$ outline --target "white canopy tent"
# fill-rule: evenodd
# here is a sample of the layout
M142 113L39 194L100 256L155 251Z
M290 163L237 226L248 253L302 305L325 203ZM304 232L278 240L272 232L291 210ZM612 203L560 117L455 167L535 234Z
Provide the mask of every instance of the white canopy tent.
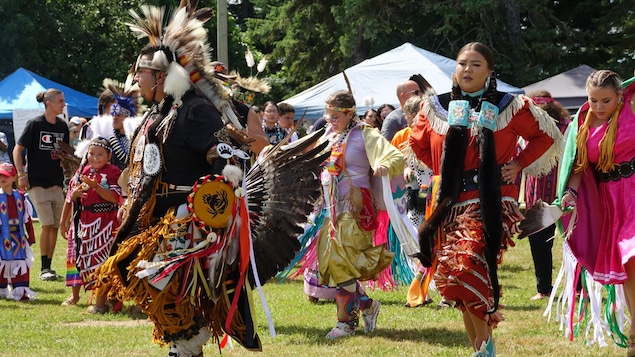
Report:
M391 104L397 108L399 105L396 93L396 88L398 84L406 80L413 74L420 74L430 83L437 93L445 93L451 90L451 75L455 70L455 60L437 54L417 47L409 43L405 43L399 47L350 67L344 70L350 82L357 105L357 113L361 115L369 109L364 98L372 97L374 102L373 107L377 108L381 104ZM340 73L284 101L284 102L295 106L295 119L299 119L306 109L306 119L312 121L323 116L325 101L330 94L338 90L346 90L347 86L343 74ZM523 93L522 89L507 84L499 80L498 89L506 92Z

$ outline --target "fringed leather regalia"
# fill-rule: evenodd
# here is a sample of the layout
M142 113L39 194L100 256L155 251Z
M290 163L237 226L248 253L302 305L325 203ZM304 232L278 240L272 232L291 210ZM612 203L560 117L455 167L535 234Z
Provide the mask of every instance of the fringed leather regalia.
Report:
M165 98L151 107L132 137L130 157L127 217L119 229L111 255L99 271L101 289L108 290L114 298L134 301L154 324L153 338L156 343L171 345L170 356L202 356L202 347L211 336L216 342L229 335L249 350L261 350L261 344L256 329L250 290L254 286L259 287L288 264L300 247L297 239L319 193L319 166L326 157L318 155L326 145L315 145L322 131L290 145L276 145L245 175L249 155L238 147L248 147L249 139L242 131L246 122L234 110L229 92L215 76L209 62L207 33L202 24L211 17L211 8L196 10L196 1L182 1L178 10L174 12L168 25L163 29L163 8L142 6L142 16L132 11L135 23L128 26L141 37L149 37L152 51L151 58L140 56L135 67L165 72Z
M412 131L409 142L414 154L440 176L438 183L438 194L431 197L434 210L419 229L420 253L418 257L424 266L431 267L440 295L458 302L461 309L466 309L483 320L486 314L494 313L498 307L500 288L497 275L497 266L501 261L502 253L513 243L511 239L517 232L516 223L523 218L517 206L518 186L502 183L500 166L515 158L526 172L537 175L548 172L555 164L564 140L553 120L526 97L496 92L496 76L492 73L488 89L473 97L465 96L456 85L450 94L426 97L418 121ZM528 141L527 147L517 155L515 146L519 136Z
M335 132L326 132L327 137L331 138L331 159L337 154L341 163L339 176L334 169L324 169L322 174L325 196L325 204L330 211L322 227L318 244L318 253L320 277L320 284L334 286L355 279L362 281L373 279L380 272L391 264L394 254L385 250L385 246L373 246L372 232L378 227L374 201L383 199L373 194L368 170L379 165L389 168L391 174L398 174L403 167L403 158L399 152L386 141L380 141L377 132L361 123L357 123L344 133L335 136Z

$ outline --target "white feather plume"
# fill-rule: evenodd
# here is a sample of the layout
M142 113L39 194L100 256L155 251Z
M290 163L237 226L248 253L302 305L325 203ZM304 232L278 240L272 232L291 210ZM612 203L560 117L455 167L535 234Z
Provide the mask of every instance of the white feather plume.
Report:
M258 73L260 73L264 71L266 67L267 63L267 61L266 54L259 62L257 68Z
M171 95L176 102L180 101L185 92L191 88L191 84L189 74L184 68L175 61L173 61L169 67L168 74L165 78L165 82L164 86L166 94Z
M74 153L75 156L80 158L83 160L85 157L88 151L89 146L91 141L90 139L83 139L78 143Z
M255 63L253 55L249 48L246 52L245 55L245 59L248 67L251 68L253 67Z
M243 171L238 167L234 165L226 165L222 172L225 179L231 182L233 188L237 188L239 185L243 177Z
M365 105L365 106L370 109L372 109L374 104L374 97L372 96L367 96L363 98Z

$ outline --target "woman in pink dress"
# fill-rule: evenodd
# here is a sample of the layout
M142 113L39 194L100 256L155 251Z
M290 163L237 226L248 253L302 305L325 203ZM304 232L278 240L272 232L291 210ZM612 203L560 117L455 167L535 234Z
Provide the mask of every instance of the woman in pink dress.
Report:
M575 207L571 216L565 216L564 223L570 237L565 243L578 261L596 282L606 285L622 284L627 306L632 317L635 312L635 259L635 202L633 194L635 190L635 86L632 79L622 85L619 76L610 70L600 70L591 74L587 80L588 101L580 108L567 139L567 146L560 173L559 192L563 207ZM635 356L635 319L630 320L631 333L628 343L628 356ZM617 342L621 345L625 337L621 332L622 327L608 321ZM615 299L606 303L615 307Z

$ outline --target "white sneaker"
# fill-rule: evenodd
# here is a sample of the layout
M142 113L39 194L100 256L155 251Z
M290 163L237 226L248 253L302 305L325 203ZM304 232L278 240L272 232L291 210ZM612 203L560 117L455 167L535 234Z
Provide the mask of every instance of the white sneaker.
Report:
M362 316L364 323L364 329L366 333L374 332L376 325L377 319L380 309L381 303L380 305L379 301L373 300L370 307L366 309L362 312Z
M57 275L54 270L48 269L44 269L40 274L40 280L45 281L54 281L57 279Z
M355 333L355 329L350 325L348 323L342 322L338 322L336 326L328 333L326 337L330 339L335 339L340 337L344 337L353 335Z

